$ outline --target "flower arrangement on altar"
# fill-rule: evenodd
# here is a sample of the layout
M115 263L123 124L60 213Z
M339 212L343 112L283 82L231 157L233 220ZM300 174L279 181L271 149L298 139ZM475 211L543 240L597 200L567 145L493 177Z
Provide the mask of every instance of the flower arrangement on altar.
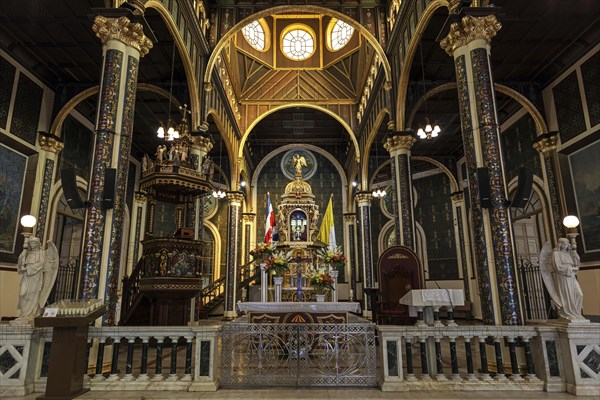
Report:
M319 250L318 256L323 259L323 263L328 265L332 268L342 267L345 263L346 259L342 251L341 246L339 246L334 249L336 250L332 250L328 247L325 247Z
M314 287L317 294L325 294L326 289L335 290L333 285L334 281L330 274L326 272L321 272L317 270L312 270L309 275L309 280L312 287Z
M279 252L273 253L270 257L265 260L265 270L269 273L274 275L283 276L284 273L289 272L288 262L291 256L291 252L285 253L281 251Z
M249 253L254 261L264 262L273 255L275 251L273 247L266 243L259 244L253 249Z

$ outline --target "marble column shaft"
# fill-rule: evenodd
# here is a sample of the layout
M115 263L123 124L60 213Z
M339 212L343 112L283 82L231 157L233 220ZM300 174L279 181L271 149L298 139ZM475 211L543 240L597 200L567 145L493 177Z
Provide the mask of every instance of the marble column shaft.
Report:
M144 36L142 24L132 23L124 16L116 19L97 16L92 27L103 44L103 62L97 114L95 148L89 188L89 198L91 205L87 210L84 236L82 297L86 299L103 297L108 300L107 323L112 324L117 300L118 275L121 253L123 225L124 221L126 185L131 143L139 61L152 47L150 40ZM105 181L105 172L107 168L116 168L115 193L114 209L104 210L101 206ZM101 278L101 266L106 266L106 279Z
M410 133L397 132L392 135L385 142L384 147L390 154L392 162L392 176L394 221L396 238L396 243L410 248L415 251L415 232L413 199L411 165L410 159L412 146L416 142L416 138Z
M37 223L35 229L35 236L39 238L42 244L49 238L46 238L46 230L48 223L48 214L51 190L56 170L56 163L60 152L64 147L63 141L57 136L50 134L40 133L38 141L44 156L40 158L40 165L43 159L43 175L42 186L40 194L40 201L37 216Z
M355 197L357 202L359 227L359 245L362 250L360 253L364 279L363 282L363 288L369 288L373 287L373 263L372 246L371 223L371 206L372 194L369 192L361 192L356 193ZM370 308L370 301L369 296L363 296L364 302L363 311L363 315L367 316Z
M467 245L465 239L465 226L466 218L465 211L464 193L460 191L451 194L453 210L453 214L455 222L455 226L456 247L458 262L462 269L463 279L464 297L466 301L472 301L470 291L469 267L470 261L468 256L471 252L467 249Z
M562 223L562 217L567 215L562 206L560 200L558 182L560 173L557 156L557 147L559 136L559 132L550 132L538 136L532 146L540 153L543 158L543 173L545 174L544 181L546 185L546 189L550 196L550 203L552 211L553 232L552 243L556 243L559 237L565 237L566 233L565 229Z
M141 241L144 240L145 220L145 213L147 202L147 197L145 192L135 192L134 199L134 207L131 213L131 224L128 254L128 262L126 274L130 275L138 261L142 250L142 246Z
M225 302L224 319L233 319L237 315L235 310L237 278L237 268L240 260L241 236L241 213L244 197L242 192L234 191L227 193L227 199L229 203L226 250L226 273L225 296Z
M356 283L359 279L358 269L356 263L356 257L355 252L357 247L356 240L356 213L344 213L344 219L346 226L347 224L348 240L348 255L347 259L348 267L349 274L346 279L350 283L350 287L355 299L357 295L356 288Z
M490 61L490 45L491 39L501 27L495 16L475 17L467 15L459 23L452 23L448 36L441 42L441 47L454 57L457 80L460 113L470 191L473 234L476 245L475 250L482 307L483 320L488 323L512 325L519 324L521 321L510 214L506 199L506 189L493 82ZM482 208L477 171L481 166L489 170L490 207Z

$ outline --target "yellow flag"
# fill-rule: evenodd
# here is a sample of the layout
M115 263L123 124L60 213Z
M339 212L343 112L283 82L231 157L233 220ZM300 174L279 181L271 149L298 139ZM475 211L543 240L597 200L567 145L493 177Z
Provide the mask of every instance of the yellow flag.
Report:
M332 196L331 196L325 213L323 218L317 239L318 240L325 244L327 244L330 249L336 249L336 242L334 224L334 220L332 200Z

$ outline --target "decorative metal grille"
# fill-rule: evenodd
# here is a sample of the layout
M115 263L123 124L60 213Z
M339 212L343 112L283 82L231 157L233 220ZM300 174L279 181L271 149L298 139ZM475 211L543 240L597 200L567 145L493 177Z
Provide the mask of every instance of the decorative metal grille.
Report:
M221 385L268 386L373 386L377 384L376 373L375 325L367 323L329 324L258 324L234 322L222 326L222 370Z

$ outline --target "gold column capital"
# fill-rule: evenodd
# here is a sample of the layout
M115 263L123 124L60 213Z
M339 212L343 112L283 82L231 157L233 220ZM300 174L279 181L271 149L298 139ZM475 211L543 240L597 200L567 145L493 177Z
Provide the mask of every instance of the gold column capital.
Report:
M440 42L440 46L452 57L454 52L458 48L465 45L474 40L479 39L483 39L489 44L491 40L497 33L501 29L502 25L497 19L495 15L488 15L484 17L474 17L470 15L466 15L462 19L460 23L452 23L450 27L450 33Z
M344 213L343 216L345 222L350 223L354 223L356 220L356 213Z
M536 138L533 144L534 149L541 153L541 154L546 155L556 150L558 145L558 139L559 137L558 132L551 132L540 135Z
M138 203L143 204L145 201L146 203L147 197L148 197L146 193L141 191L137 191L139 192L135 192L135 199L136 203Z
M251 223L254 222L256 215L255 213L242 213L242 216L243 222L247 223Z
M359 206L369 206L373 196L371 192L361 191L362 192L358 192L355 194L355 198Z
M243 192L237 191L227 191L226 194L228 202L233 205L237 203L237 204L241 205L244 199L244 195Z
M38 141L40 146L42 150L50 152L57 154L64 148L64 144L62 140L58 136L48 133L40 132L38 137Z
M143 26L138 23L131 23L129 19L123 16L118 18L109 18L102 16L96 16L92 28L96 35L104 45L108 40L116 40L121 42L136 49L140 52L140 58L146 55L153 46L152 41L144 35Z
M454 202L459 202L463 200L464 198L464 192L462 191L458 191L450 194L451 200Z
M400 150L411 150L412 147L417 140L411 133L404 133L397 132L399 133L394 135L388 138L384 144L384 148L390 153Z

